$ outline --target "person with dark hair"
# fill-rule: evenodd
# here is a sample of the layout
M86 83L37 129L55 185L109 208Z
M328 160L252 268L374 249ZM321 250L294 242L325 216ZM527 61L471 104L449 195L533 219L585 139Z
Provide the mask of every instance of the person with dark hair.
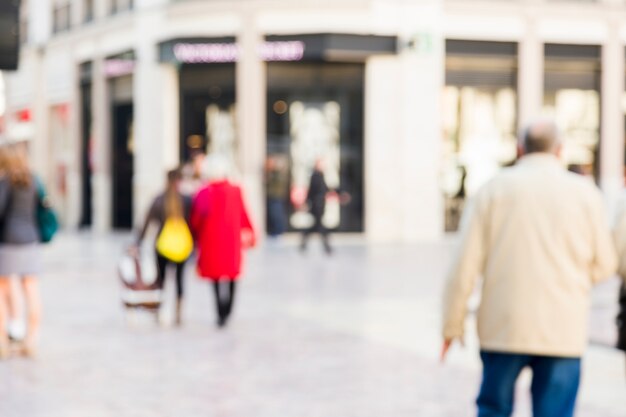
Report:
M301 251L306 251L310 235L316 232L320 234L325 251L329 256L332 252L332 248L329 241L330 232L323 223L323 218L326 207L326 200L327 196L331 190L328 187L324 177L322 160L317 160L311 176L306 201L310 213L313 218L313 225L309 228L304 230L302 234L302 238L300 247Z
M14 145L3 150L4 175L0 180L0 286L6 295L11 275L20 277L26 303L27 325L27 333L22 345L22 353L28 356L35 356L41 317L41 306L37 276L42 271L42 258L39 229L36 218L37 207L40 202L37 180L29 168L26 151L22 146ZM8 356L8 339L4 314L4 309L0 307L0 355L0 359Z
M619 313L617 318L618 332L618 337L617 348L621 350L626 352L626 283L622 283L620 290L619 297Z
M616 346L619 349L626 352L626 202L623 202L618 209L617 221L614 230L614 239L617 250L619 263L618 270L618 274L623 280L618 296L619 312L616 319L618 339Z
M553 122L541 121L530 125L520 143L521 158L515 166L505 169L479 191L463 216L461 246L450 271L444 298L442 361L454 340L463 340L465 319L468 314L467 304L479 277L483 278L481 286L481 304L476 316L483 368L483 378L477 401L479 417L508 417L512 414L516 381L524 368L533 370L532 393L534 417L573 417L581 375L581 358L588 342L588 320L591 287L612 275L617 267L617 258L606 219L602 195L594 185L581 176L567 172L559 160L560 144L557 129Z
M176 325L182 324L182 306L184 294L184 268L189 254L183 259L171 259L172 257L159 248L159 240L169 238L163 233L171 233L183 235L187 232L188 236L178 237L191 239L189 224L191 208L191 198L182 194L179 189L182 176L180 170L176 169L167 172L167 183L165 191L157 196L153 201L137 239L137 247L141 244L150 225L154 223L158 226L157 240L155 242L155 248L157 264L157 279L153 286L156 290L163 288L168 266L175 267L176 291L175 321ZM180 221L177 228L168 229L168 221Z

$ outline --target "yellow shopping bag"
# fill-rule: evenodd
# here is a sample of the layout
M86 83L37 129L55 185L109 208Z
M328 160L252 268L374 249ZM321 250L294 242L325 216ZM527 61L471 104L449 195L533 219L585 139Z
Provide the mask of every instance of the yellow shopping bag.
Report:
M162 256L175 263L180 263L188 259L193 250L194 244L192 235L186 222L183 218L168 218L165 223L162 230L157 239L156 246L157 252Z

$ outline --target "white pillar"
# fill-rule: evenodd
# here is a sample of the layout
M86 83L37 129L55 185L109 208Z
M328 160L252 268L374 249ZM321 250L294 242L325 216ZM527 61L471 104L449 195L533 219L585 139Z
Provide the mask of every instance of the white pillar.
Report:
M625 135L624 114L622 104L625 88L625 65L624 46L619 35L620 29L620 19L613 19L610 23L610 34L602 49L602 105L600 155L600 185L606 196L609 209L613 211L624 186L624 139Z
M518 122L521 129L541 115L543 104L544 82L544 50L542 41L537 36L535 25L536 20L532 14L527 17L528 27L527 32L519 44L518 61L518 82L517 89L519 100Z
M82 213L81 196L81 174L82 160L81 156L82 144L82 133L81 122L82 107L80 89L80 75L77 67L75 65L72 79L73 85L69 109L70 113L69 128L69 145L67 166L66 183L67 188L66 192L67 210L65 227L74 229L78 228Z
M154 39L155 28L161 27L162 23L161 15L155 12L144 11L136 18L136 45L135 49L137 61L133 81L134 125L134 147L133 212L134 224L139 224L143 219L152 200L164 187L166 170L175 166L166 166L166 142L176 138L166 138L164 127L164 100L171 98L164 92L172 86L163 86L163 70L159 64L156 43Z
M387 58L371 58L368 64L366 90L366 230L369 241L398 241L409 242L433 240L442 236L444 228L442 195L439 185L441 130L440 100L444 83L444 63L441 2L436 0L410 4L402 2L395 3L402 46L399 56Z
M263 35L258 31L254 14L249 12L242 14L243 23L241 31L237 40L241 51L241 55L236 67L236 93L238 144L240 167L247 204L259 237L263 237L265 225L265 213L264 194L262 177L263 173L263 167L266 151L266 66L259 56L258 47L263 41Z
M371 57L366 64L365 83L365 124L364 151L365 199L365 230L368 240L380 242L393 242L402 234L402 208L404 193L397 175L400 169L399 163L402 153L400 126L402 119L399 110L398 98L402 96L402 87L397 76L400 67L397 57Z
M161 64L159 67L160 88L162 96L161 99L161 114L163 137L163 162L165 167L169 168L173 168L180 164L180 109L179 86L179 75L178 70L175 66L167 64Z
M33 169L38 176L43 180L47 187L51 187L47 180L50 176L49 174L50 158L49 153L50 149L49 142L49 121L50 113L48 103L46 84L45 84L47 77L45 56L43 51L35 53L35 58L31 61L35 68L33 72L35 88L33 89L32 114L34 125L34 135L29 145L29 152Z
M112 206L111 151L111 130L110 103L108 83L104 73L104 58L96 58L93 63L92 108L92 159L93 167L92 178L93 200L93 227L96 232L105 232L110 230L112 222Z

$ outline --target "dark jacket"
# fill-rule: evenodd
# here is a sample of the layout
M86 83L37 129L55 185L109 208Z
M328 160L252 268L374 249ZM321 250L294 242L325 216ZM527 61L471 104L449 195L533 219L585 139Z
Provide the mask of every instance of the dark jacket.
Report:
M36 210L38 201L37 188L35 178L33 177L30 185L26 187L14 187L7 178L0 179L0 242L8 244L32 244L40 240L38 227L36 217Z
M311 177L307 197L307 202L309 205L310 211L314 216L319 217L323 216L326 203L326 196L329 191L329 189L325 181L323 173L315 169Z
M149 225L153 222L158 225L158 232L156 236L158 237L166 221L165 208L165 194L161 194L155 198L151 206L143 226L138 237L138 241L141 242L145 236ZM182 200L183 206L183 216L189 225L192 200L189 196L179 195Z
M623 283L620 290L619 299L619 303L620 309L619 314L617 318L618 332L618 340L617 347L621 350L626 351L626 284Z

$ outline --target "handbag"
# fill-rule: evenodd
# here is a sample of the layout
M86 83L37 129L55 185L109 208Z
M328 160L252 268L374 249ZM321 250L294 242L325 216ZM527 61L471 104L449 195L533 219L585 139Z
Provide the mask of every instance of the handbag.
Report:
M37 201L36 216L41 243L48 243L51 241L58 230L59 226L57 215L51 206L50 200L41 181L37 178L36 182L37 190Z
M169 260L176 263L180 263L188 259L192 252L194 247L194 243L192 235L185 219L181 217L169 217L165 222L156 242L156 249L159 254Z

